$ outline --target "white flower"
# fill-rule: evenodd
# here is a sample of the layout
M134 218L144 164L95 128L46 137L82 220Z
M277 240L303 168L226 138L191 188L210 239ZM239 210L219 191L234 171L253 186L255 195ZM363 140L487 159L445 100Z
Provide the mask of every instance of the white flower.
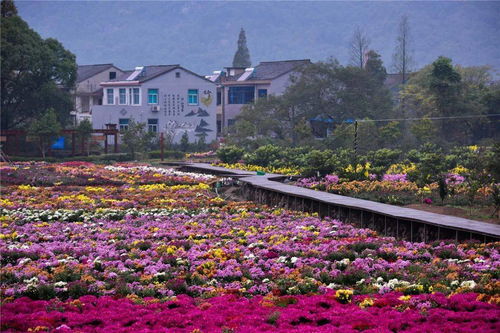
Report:
M297 262L298 258L296 257L292 257L291 259L291 263L295 264Z
M61 281L54 283L55 288L56 287L60 287L61 288L66 286L67 284L67 282Z
M472 280L468 280L470 281L463 281L460 285L461 288L474 289L476 285L476 283Z
M358 281L357 280L356 285L360 285L364 283L365 281L365 279L362 279Z
M340 287L340 285L333 283L331 283L326 287L332 289L336 289Z

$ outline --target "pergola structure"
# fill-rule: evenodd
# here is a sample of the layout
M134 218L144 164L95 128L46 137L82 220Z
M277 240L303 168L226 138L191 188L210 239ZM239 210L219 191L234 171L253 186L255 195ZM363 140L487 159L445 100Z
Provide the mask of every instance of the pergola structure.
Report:
M22 130L3 130L1 133L2 142L6 143L4 150L6 154L13 155L17 155L20 151L22 141L27 135L26 131ZM92 130L92 134L99 134L104 136L104 151L107 155L109 148L108 136L113 136L114 140L114 153L118 153L118 136L119 132L116 127L116 124L106 124L107 129L96 129ZM77 153L77 138L78 131L74 129L65 129L60 132L60 135L64 135L71 136L71 156L75 156ZM84 138L81 138L80 145L80 149L79 153L84 153Z

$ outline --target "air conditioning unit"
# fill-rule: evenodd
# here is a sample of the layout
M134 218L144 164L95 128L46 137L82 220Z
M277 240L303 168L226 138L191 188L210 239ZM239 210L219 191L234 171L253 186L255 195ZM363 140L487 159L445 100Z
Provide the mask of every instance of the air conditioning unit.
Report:
M156 112L160 111L160 106L156 105L154 106L152 106L151 109L152 112Z

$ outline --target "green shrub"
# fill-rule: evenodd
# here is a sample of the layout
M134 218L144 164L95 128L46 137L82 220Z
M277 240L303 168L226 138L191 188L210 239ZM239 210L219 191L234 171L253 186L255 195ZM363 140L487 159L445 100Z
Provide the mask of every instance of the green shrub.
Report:
M397 163L400 158L401 152L400 150L393 150L384 148L375 151L371 151L367 153L366 158L371 164L371 173L379 175L383 175L388 168L393 164Z
M181 151L167 150L165 151L164 152L164 158L169 159L182 159L185 157L185 153ZM157 159L161 158L161 152L160 150L157 150L149 152L149 158L153 159Z
M305 160L306 164L303 170L303 176L313 176L318 174L323 175L330 173L335 169L335 165L332 159L333 151L329 150L319 151L321 150L312 150L305 156Z
M245 160L248 164L252 164L267 167L273 162L280 159L283 149L284 148L273 145L266 145L258 148L252 153L247 156Z
M224 163L227 163L232 164L238 162L242 157L244 153L244 150L235 146L226 146L217 150L217 155L220 160Z

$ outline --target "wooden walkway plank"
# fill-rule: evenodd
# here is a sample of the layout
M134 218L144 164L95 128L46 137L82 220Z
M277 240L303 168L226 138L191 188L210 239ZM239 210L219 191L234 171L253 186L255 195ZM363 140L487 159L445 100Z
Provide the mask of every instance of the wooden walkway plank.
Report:
M334 206L346 207L347 208L386 216L404 221L413 221L434 226L468 232L476 234L480 234L500 240L500 226L493 224L452 216L444 215L408 208L401 207L360 199L309 189L293 185L284 184L280 182L271 180L274 178L286 178L286 176L276 174L256 175L256 173L243 170L229 169L218 167L203 163L192 163L185 165L189 168L207 172L219 173L242 176L241 181L250 185L258 189L280 193L287 196L298 197Z

